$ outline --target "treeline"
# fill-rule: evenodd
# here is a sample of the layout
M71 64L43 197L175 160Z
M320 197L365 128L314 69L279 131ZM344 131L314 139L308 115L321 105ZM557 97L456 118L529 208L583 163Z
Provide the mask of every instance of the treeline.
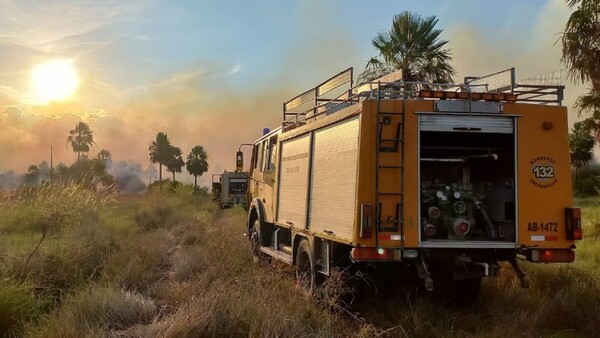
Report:
M149 143L149 154L151 163L145 171L140 164L132 161L113 161L111 151L102 148L93 159L87 156L95 143L94 134L90 127L84 122L79 122L74 129L70 130L66 139L66 146L71 148L73 152L77 153L77 159L75 163L68 165L61 163L53 167L46 161L30 165L24 174L19 174L12 170L0 174L0 188L14 190L22 186L34 187L43 185L47 183L62 183L66 184L70 182L92 186L100 184L107 186L116 186L120 191L128 193L141 193L147 188L145 181L149 184L158 179L162 181L162 167L172 174L173 181L175 181L175 173L181 173L184 165L190 175L194 176L194 185L196 189L198 178L208 170L208 156L201 144L192 148L187 157L187 161L183 161L181 148L172 145L166 133L159 132L155 140ZM159 171L154 167L155 162L159 164Z
M596 137L600 135L594 128L596 121L589 117L581 121L575 123L569 136L569 140L571 164L573 168L572 178L573 186L573 190L580 195L596 195L600 193L600 164L594 162L594 154L593 150L596 143Z
M162 181L162 168L165 167L168 172L172 173L173 181L175 181L175 174L181 172L184 165L190 175L194 176L194 188L197 188L197 179L208 170L208 156L204 149L201 145L195 145L187 156L187 161L183 162L182 151L179 147L172 145L166 133L159 132L155 140L150 143L149 150L150 162L159 164L159 180Z

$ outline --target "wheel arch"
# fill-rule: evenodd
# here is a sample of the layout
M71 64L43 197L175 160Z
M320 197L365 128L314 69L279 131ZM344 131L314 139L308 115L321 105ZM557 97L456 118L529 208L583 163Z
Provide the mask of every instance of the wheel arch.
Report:
M247 229L249 231L253 225L254 221L259 218L261 225L263 225L265 221L265 214L264 205L260 199L258 198L254 198L256 199L253 199L248 208Z
M296 265L297 263L297 254L298 247L299 245L302 240L307 240L311 254L314 258L315 253L314 250L314 238L315 237L304 234L294 233L293 236L293 241L292 250L293 254L292 261L292 265Z

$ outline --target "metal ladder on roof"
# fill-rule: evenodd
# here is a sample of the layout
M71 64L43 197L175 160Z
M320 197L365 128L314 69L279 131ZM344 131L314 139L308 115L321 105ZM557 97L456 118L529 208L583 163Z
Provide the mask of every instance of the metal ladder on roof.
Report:
M402 88L402 109L400 112L396 111L386 111L382 110L382 94L381 83L378 83L376 107L377 127L375 186L376 196L376 244L379 248L380 233L400 233L399 244L400 249L404 247L404 197L405 175L405 105L406 96L405 92L405 88ZM398 184L389 184L385 187L382 187L382 177L383 171L397 173L398 180ZM382 210L390 210L390 200L395 203L393 209L393 214L382 215ZM391 160L395 160L396 164L381 164ZM386 200L386 207L383 206L382 200ZM400 156L400 164L398 165L397 156Z

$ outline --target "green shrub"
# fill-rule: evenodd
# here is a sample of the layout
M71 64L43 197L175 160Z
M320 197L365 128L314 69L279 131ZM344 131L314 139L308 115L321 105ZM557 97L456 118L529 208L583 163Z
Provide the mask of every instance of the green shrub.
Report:
M29 266L25 269L23 259L16 264L17 271L26 271L26 276L48 291L59 294L67 290L97 279L101 273L105 262L115 249L114 244L111 237L100 229L90 228L76 229L65 236L53 246L42 250L30 260Z
M136 223L145 231L154 230L160 228L169 228L173 226L176 221L175 214L171 207L163 204L164 205L155 205L148 209L144 209L134 214L133 218Z
M600 179L599 181L600 173L600 164L592 164L587 166L580 169L580 185L577 192L580 194L585 196L598 195L598 191L600 190ZM574 181L575 176L573 173L573 184L574 190L577 190L577 186Z

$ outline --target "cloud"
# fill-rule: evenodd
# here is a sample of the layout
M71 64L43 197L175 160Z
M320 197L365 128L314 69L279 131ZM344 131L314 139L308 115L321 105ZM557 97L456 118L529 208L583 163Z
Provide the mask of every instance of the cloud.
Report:
M197 66L196 68L185 72L175 73L177 74L171 74L168 78L160 80L154 83L149 84L133 88L128 90L128 94L134 94L138 92L144 92L160 90L189 85L200 80L200 79L209 72L205 68L201 66Z
M17 91L12 88L8 86L4 86L0 85L0 96L1 96L8 100L12 101L16 101L20 95Z
M102 1L84 0L34 1L0 0L0 40L10 43L45 52L52 52L61 48L61 42L68 38L83 35L121 19L127 14L137 11L146 6L147 2L137 1L126 1L108 0Z
M225 76L229 76L237 73L243 70L241 64L238 63L233 66L231 70L226 73Z

